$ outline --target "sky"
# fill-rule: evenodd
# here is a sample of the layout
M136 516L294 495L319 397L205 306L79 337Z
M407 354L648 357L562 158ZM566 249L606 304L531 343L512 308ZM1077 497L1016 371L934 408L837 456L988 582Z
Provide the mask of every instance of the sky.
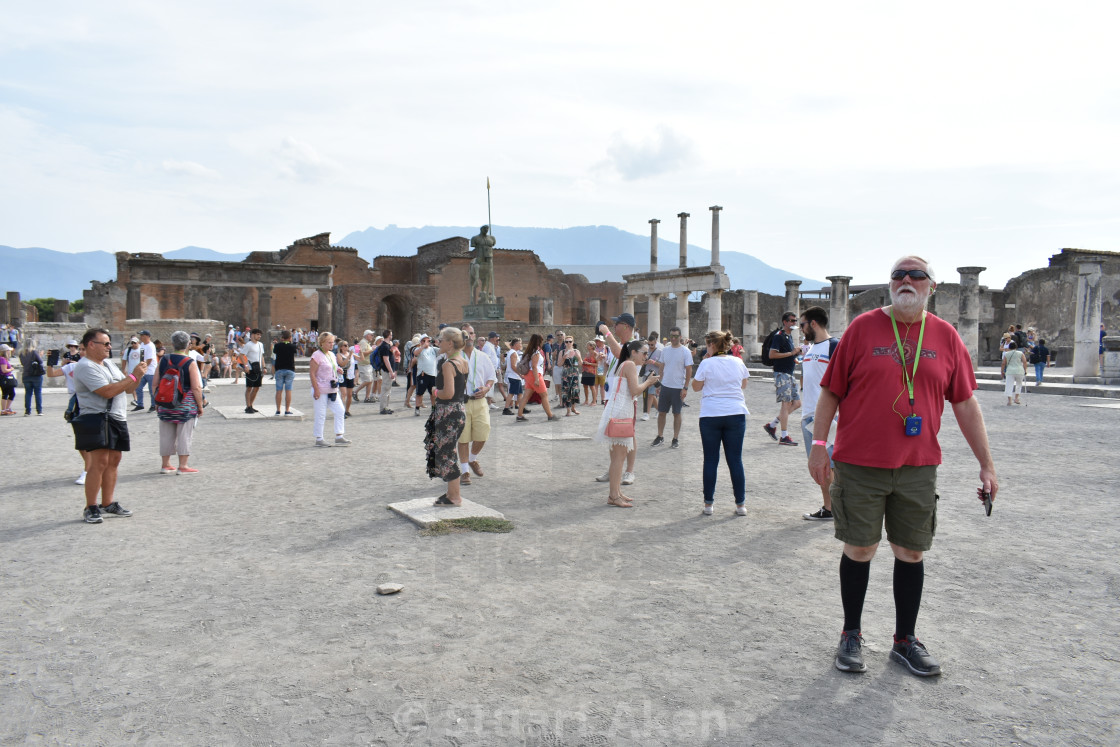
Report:
M855 284L882 283L893 259L912 252L930 259L940 280L956 282L958 265L987 266L980 283L996 288L1066 247L1120 251L1120 44L1120 4L1101 2L672 2L373 2L268 0L129 2L5 3L0 59L0 244L69 251L166 251L194 244L225 252L281 249L297 238L330 231L335 239L370 226L475 225L487 222L487 177L495 224L547 227L610 225L642 235L658 217L662 239L678 237L678 212L690 212L689 243L710 247L710 205L721 205L721 251L742 251L807 276L849 275Z

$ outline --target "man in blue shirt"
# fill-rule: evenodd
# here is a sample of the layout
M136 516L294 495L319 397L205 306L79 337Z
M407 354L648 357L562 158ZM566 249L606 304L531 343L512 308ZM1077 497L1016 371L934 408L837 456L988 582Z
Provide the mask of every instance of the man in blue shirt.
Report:
M800 396L794 375L797 354L801 351L791 336L791 331L797 323L797 315L787 311L783 316L781 328L773 338L769 355L773 369L777 401L780 405L779 412L772 421L763 426L767 433L782 445L796 446L797 442L793 441L788 434L788 416L801 406ZM780 439L776 431L779 425L781 430Z

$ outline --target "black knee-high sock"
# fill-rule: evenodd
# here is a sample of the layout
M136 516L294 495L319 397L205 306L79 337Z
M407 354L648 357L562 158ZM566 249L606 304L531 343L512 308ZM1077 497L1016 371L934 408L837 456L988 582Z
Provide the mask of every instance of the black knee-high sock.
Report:
M843 630L859 629L861 625L861 616L867 589L871 561L859 562L851 559L843 554L840 563L840 578L841 594L845 620Z
M893 579L893 589L896 608L896 623L895 640L902 640L908 635L915 635L916 620L919 612L924 581L924 562L908 563L896 558Z

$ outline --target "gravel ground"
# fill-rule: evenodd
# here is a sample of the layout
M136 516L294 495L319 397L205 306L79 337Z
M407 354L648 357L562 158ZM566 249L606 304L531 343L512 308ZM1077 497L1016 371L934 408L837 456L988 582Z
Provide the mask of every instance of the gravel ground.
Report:
M1104 401L1035 395L1026 407L1004 407L1000 393L980 391L1003 488L990 519L974 499L978 468L947 409L942 435L938 537L930 554L918 633L945 668L941 678L918 679L888 660L893 624L889 547L873 563L864 620L868 673L845 675L831 665L842 621L837 576L840 547L829 526L800 518L820 505L801 448L778 447L760 428L776 409L770 384L751 383L747 440L748 517L734 518L727 474L721 474L714 517L701 517L698 403L686 410L681 449L650 448L655 422L640 423L635 509L610 508L593 477L606 469L606 450L587 441L549 441L527 436L555 432L591 435L599 419L595 409L550 425L538 406L524 425L500 415L481 461L487 473L463 494L502 512L516 525L512 533L423 537L385 504L443 492L423 475L422 420L404 409L379 417L376 405L355 404L347 428L352 448L312 449L311 423L203 419L195 439L194 476L160 476L155 415L130 418L134 449L123 460L117 496L135 515L84 525L78 458L62 415L64 396L49 394L45 417L4 417L7 519L1 529L0 744L435 744L439 745L880 744L1104 745L1120 742L1120 657L1113 647L1120 629L1116 440L1120 410L1083 406ZM235 407L242 390L215 386L211 401ZM380 597L374 588L385 581L405 584L402 594ZM310 398L301 384L295 405L310 414Z

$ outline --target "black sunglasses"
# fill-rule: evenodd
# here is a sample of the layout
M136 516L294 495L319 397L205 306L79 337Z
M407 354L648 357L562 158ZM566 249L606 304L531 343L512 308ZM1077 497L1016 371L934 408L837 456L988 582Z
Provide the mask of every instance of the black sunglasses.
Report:
M901 280L908 276L915 280L926 280L931 278L926 271L914 269L908 270L899 269L892 272L891 275L891 279L896 281Z

